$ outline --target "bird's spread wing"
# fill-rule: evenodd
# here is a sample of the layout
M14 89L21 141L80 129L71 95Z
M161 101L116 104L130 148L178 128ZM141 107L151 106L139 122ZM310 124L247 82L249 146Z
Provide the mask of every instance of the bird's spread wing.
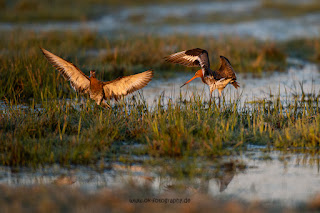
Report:
M121 77L114 80L108 82L104 82L104 87L103 85L105 99L111 99L113 98L117 100L123 96L124 96L142 88L146 86L151 80L153 76L153 71L148 70L144 72L137 74L129 76Z
M220 56L220 68L216 71L214 73L214 78L218 80L222 78L236 80L236 75L232 67L230 62L226 57L222 56Z
M81 93L85 93L89 92L90 86L90 81L88 77L78 68L73 64L72 63L65 60L42 48L40 48L43 53L47 59L62 75L66 80L70 81L71 87L76 91Z
M208 55L208 52L205 50L198 48L194 49L188 50L172 54L164 58L166 60L165 61L173 63L181 64L190 67L201 67L205 69L209 68L210 66Z

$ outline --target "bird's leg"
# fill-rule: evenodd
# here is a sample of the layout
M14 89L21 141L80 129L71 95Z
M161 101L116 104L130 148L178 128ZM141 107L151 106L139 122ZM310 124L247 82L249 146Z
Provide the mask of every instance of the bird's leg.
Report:
M86 98L82 96L80 96L80 106L85 107L86 107L87 98Z
M209 109L211 107L212 101L212 91L210 91L210 96L209 105Z
M222 92L223 91L219 90L219 108L221 108L221 100Z
M107 108L111 108L111 106L106 103L104 99L99 100L97 103L96 101L97 105L98 105L103 107L107 109Z

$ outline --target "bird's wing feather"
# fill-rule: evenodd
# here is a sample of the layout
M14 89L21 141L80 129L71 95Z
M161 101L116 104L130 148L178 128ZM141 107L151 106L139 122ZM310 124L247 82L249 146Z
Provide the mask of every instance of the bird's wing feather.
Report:
M146 86L151 80L153 76L153 71L148 70L148 71L143 72L138 74L122 77L116 79L108 82L104 82L104 87L103 85L105 99L111 99L113 98L117 100L123 96L124 96L142 88Z
M42 52L50 63L59 71L66 80L70 81L71 87L76 91L82 93L88 93L90 88L90 82L89 77L85 75L82 71L73 64L72 63L65 60L42 48L40 48Z
M168 56L164 58L166 60L165 61L173 63L181 64L185 66L192 67L201 67L205 69L209 68L210 66L208 55L208 52L205 50L198 48L195 49L187 50L175 53Z
M229 60L225 57L224 56L220 56L220 68L216 71L214 73L214 77L218 80L222 78L236 80L236 75L233 69Z

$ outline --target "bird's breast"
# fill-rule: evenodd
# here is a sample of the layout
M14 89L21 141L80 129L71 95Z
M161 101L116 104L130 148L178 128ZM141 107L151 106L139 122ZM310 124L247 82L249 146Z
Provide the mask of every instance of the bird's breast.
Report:
M102 93L103 95L103 85L100 81L95 78L90 78L90 95L92 99L93 97L98 95L99 97Z
M210 86L211 85L215 84L216 81L213 76L207 76L204 78L202 78L203 83L204 83Z

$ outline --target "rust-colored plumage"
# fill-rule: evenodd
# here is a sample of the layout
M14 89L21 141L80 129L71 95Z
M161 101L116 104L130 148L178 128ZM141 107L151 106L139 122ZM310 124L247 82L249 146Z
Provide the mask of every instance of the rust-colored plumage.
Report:
M82 71L73 64L65 60L42 48L41 50L47 59L62 75L66 80L70 81L71 87L76 91L82 94L89 94L91 99L93 99L98 105L102 105L106 107L111 107L104 101L108 99L113 99L118 100L118 99L144 87L152 80L153 75L153 71L149 70L138 74L122 77L116 79L111 81L105 82L96 79L95 72L94 70L90 71L90 77L86 76Z
M240 87L237 81L236 82L237 78L229 60L225 56L220 56L220 67L218 70L214 71L210 69L210 64L208 55L208 51L198 48L194 49L178 52L168 56L164 58L168 62L180 64L191 67L201 67L202 69L197 71L194 77L192 78L183 85L181 87L187 84L196 78L200 77L203 83L207 84L210 88L210 94L216 89L218 89L220 97L223 90L229 83L233 85L236 89Z

